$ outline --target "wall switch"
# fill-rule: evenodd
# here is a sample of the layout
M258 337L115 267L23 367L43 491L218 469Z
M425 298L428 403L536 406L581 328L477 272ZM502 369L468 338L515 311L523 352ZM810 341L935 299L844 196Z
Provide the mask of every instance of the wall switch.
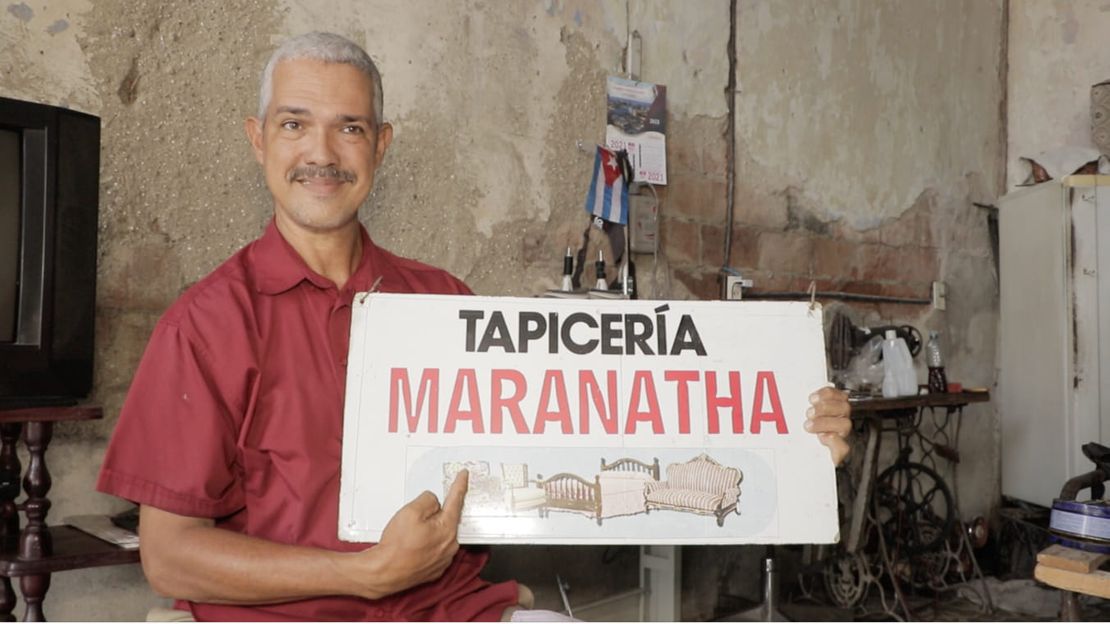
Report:
M933 308L937 310L946 310L946 286L944 282L934 281L932 284L932 294L931 296Z

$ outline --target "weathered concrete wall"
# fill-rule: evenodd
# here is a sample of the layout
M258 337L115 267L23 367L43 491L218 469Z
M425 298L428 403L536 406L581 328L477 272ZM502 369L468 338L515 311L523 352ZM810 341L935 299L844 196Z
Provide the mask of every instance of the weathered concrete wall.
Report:
M755 280L755 291L804 291L811 281L821 290L929 299L931 281L944 281L948 288L948 310L935 312L930 305L834 304L863 325L912 324L923 332L937 328L945 338L949 379L970 386L992 387L995 377L996 281L985 214L973 202L991 203L1003 189L1003 1L906 3L859 0L787 2L740 0L738 10L738 54L736 108L736 207L729 264ZM722 205L723 189L693 181L714 194L712 201L690 205L675 199L665 209L664 239L685 232L687 255L667 248L677 278L703 297L713 294L723 251L723 213L702 207ZM989 406L973 406L964 411L958 492L964 518L987 512L997 503L999 486L997 416ZM716 552L714 566L684 566L684 605L690 617L707 617L713 597L728 594L757 598L749 579L760 570L749 554ZM925 380L924 364L918 360L919 379ZM677 174L671 197L683 181Z
M756 283L800 291L812 279L818 288L929 299L930 281L944 281L948 288L948 310L935 312L930 306L851 306L857 322L915 325L919 330L939 329L946 338L949 380L990 388L994 378L994 336L997 317L996 288L985 215L972 202L992 202L999 191L1002 167L1000 105L1004 95L1000 73L1003 34L1001 2L880 3L845 0L807 3L741 2L739 21L742 45L738 72L737 165L739 198L732 265L753 270ZM996 426L990 408L969 409L963 428L960 494L964 515L986 512L996 499L998 486Z
M64 0L48 4L13 2L0 6L0 94L79 108L103 118L97 372L93 400L105 407L102 423L60 428L50 452L56 504L50 516L119 510L123 503L91 492L103 449L150 330L161 312L181 291L259 233L271 209L242 132L242 119L256 109L258 72L274 41L310 29L332 29L364 44L382 67L386 114L398 131L364 220L379 243L446 268L485 294L531 294L556 284L567 228L579 228L593 154L578 149L603 138L605 75L618 74L628 25L643 35L642 79L668 84L670 186L663 192L659 272L650 257L639 258L643 290L654 297L715 297L725 232L728 1L630 3L617 1L553 0L511 2L240 0ZM1000 80L1001 2L884 3L742 1L738 12L737 206L729 264L752 275L760 289L801 289L815 278L821 288L922 296L934 278L949 283L949 310L940 314L918 307L853 307L861 320L907 322L947 333L952 379L988 387L994 379L994 283L983 218L969 202L994 199L1001 182ZM45 610L52 619L140 619L156 599L135 567L57 574ZM961 492L966 514L986 509L997 495L995 427L990 410L975 410L965 425ZM707 617L737 571L720 553L697 548L687 559L686 618ZM569 555L580 575L631 583L628 552L576 549ZM535 552L505 553L494 573L551 583L533 564ZM580 581L576 602L594 598Z
M1010 188L1022 181L1023 170L1018 164L1018 157L1032 157L1041 152L1065 146L1095 147L1090 136L1090 86L1110 78L1110 56L1105 47L1106 34L1110 28L1110 3L1103 0L1057 0L1050 2L1039 0L1011 0L1010 10L1009 88L1007 181Z
M234 1L68 0L48 4L13 2L0 6L0 94L75 108L102 116L103 136L96 386L91 400L103 405L107 416L102 423L59 428L50 453L56 502L50 517L120 510L124 503L92 492L100 458L145 342L157 317L181 291L259 233L269 216L270 205L242 132L242 120L256 109L258 73L274 41L311 29L332 29L363 43L381 65L387 114L398 132L372 200L363 215L374 236L391 249L449 268L483 294L532 294L557 283L566 228L586 225L582 207L593 155L578 148L603 139L605 76L619 73L628 23L644 35L643 77L671 85L672 127L679 133L688 119L723 116L727 61L721 53L727 38L727 2L704 3L693 9L664 2L635 3L626 17L626 3L578 0L501 3L381 2ZM56 575L45 612L54 619L140 619L157 599L146 587L137 566Z

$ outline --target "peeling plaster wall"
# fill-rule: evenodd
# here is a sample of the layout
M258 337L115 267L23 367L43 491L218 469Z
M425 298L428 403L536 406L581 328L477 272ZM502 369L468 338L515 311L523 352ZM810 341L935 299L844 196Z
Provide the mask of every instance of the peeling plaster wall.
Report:
M629 24L644 35L643 77L671 85L671 124L708 115L723 117L727 61L721 52L727 39L727 1L705 2L693 8L662 1L635 3L627 14L624 1L554 0L512 2L358 1L206 0L78 0L0 3L0 95L77 108L103 118L96 372L92 401L105 407L104 421L57 428L50 452L54 522L74 513L109 513L125 508L122 502L93 492L97 469L133 373L155 321L178 294L262 231L271 207L242 130L242 119L256 111L258 73L275 41L312 29L333 29L363 43L382 68L386 116L398 130L374 194L362 216L375 238L392 250L443 266L483 293L529 295L557 284L565 238L585 226L582 205L593 161L588 147L604 137L604 77L621 72L623 46ZM51 619L142 620L149 607L162 602L146 586L138 566L68 572L54 576L44 611ZM600 549L586 550L565 556L575 568L603 570ZM612 575L611 583L635 584L635 570L622 555L614 565L632 574ZM515 568L533 568L525 557ZM607 591L604 578L595 593Z
M92 3L88 0L65 0L46 4L35 2L4 2L0 7L0 58L0 84L5 85L5 96L35 100L97 114L99 107L99 98L92 80L87 57L83 55L78 38Z
M732 256L724 259L729 2L544 0L505 2L242 0L69 0L50 2L0 2L0 95L65 105L101 116L103 128L96 381L92 400L105 408L104 422L58 427L50 452L55 521L69 514L117 512L124 504L92 491L103 451L151 328L174 297L259 233L270 216L270 203L242 132L242 119L256 110L258 73L274 42L309 29L332 29L364 44L383 71L386 116L397 133L363 218L375 238L392 250L445 267L483 294L528 295L557 284L565 241L583 228L582 207L593 159L588 147L604 137L604 77L622 72L622 51L629 26L643 36L642 79L668 85L670 186L661 190L662 242L658 258L637 257L644 294L667 298L715 297L717 268L726 263L752 273L762 288L793 288L817 278L825 286L901 292L939 278L950 285L947 314L889 305L857 310L865 319L907 322L948 332L952 377L974 386L993 381L994 282L983 220L969 202L995 197L1002 165L998 111L1002 1L917 3L741 1L738 16L737 203ZM51 619L140 620L157 600L135 566L56 574L44 609ZM608 552L586 548L549 551L575 585L578 604L636 582L634 548ZM997 495L992 415L980 409L964 428L966 488L961 490L966 515L988 507ZM685 619L711 616L730 574L758 578L713 549L689 550ZM492 573L550 585L552 575L534 565L535 552L500 552ZM540 605L559 609L558 595L537 586ZM883 273L892 264L905 273Z
M1090 137L1090 86L1110 79L1110 54L1106 49L1106 33L1110 31L1110 2L1103 0L1011 0L1010 9L1009 87L1007 184L1012 189L1027 174L1019 165L1019 157L1034 157L1039 153L1067 146L1077 146L1096 149Z
M728 264L755 280L753 291L803 291L813 282L818 290L929 299L931 281L945 281L949 292L946 312L919 305L828 303L825 311L843 310L858 325L912 324L923 332L940 329L945 342L948 377L969 387L994 387L998 290L985 213L972 203L992 203L1003 190L1004 162L1005 43L1004 1L874 2L869 0L809 1L740 0L738 7L738 52L736 108L736 206ZM953 476L941 460L939 469L955 487L963 518L989 513L999 500L999 461L997 413L989 404L965 408L960 439L961 461ZM759 567L739 552L717 551L714 567L684 567L685 615L706 618L713 596L740 595L759 600L751 581ZM676 277L698 292L712 292L711 274L720 261L723 221L715 212L700 213L690 207L664 230L664 240L683 230L701 249L675 270ZM918 378L926 379L923 361L918 363Z
M981 127L997 111L1000 2L972 2L878 3L868 0L786 3L744 0L738 13L742 52L739 58L737 112L738 148L746 157L738 169L744 180L771 188L797 187L800 200L813 205L814 214L827 220L841 219L856 229L872 228L903 213L926 188L944 188L967 173L993 165L997 155L996 134Z
M935 280L948 284L948 310L935 312L930 306L848 305L857 324L911 323L924 333L935 328L944 335L949 379L971 387L993 387L997 288L985 213L972 202L992 203L1000 192L1003 165L1001 105L1004 32L1002 0L983 2L876 3L865 0L780 3L767 0L745 0L740 3L737 114L737 244L750 249L734 253L734 265L756 269L756 281L796 290L813 278L821 290L843 290L929 299L929 284ZM998 498L997 418L988 406L969 407L961 437L960 501L965 517L988 512ZM923 362L918 362L920 379L925 379Z

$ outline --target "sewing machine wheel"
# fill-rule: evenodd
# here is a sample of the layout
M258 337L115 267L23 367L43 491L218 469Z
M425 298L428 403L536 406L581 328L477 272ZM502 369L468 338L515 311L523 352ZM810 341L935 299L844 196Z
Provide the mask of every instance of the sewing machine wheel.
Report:
M950 491L939 474L925 465L909 462L895 464L882 472L876 480L872 497L873 514L887 544L900 555L909 556L936 550L942 546L955 521L955 505Z
M901 580L910 584L919 589L929 588L934 589L942 589L945 585L945 580L953 563L953 556L945 546L934 550L925 550L903 560L894 566ZM929 523L918 527L917 533L921 536L922 541L931 541L943 536L936 525Z
M865 557L861 554L844 553L828 560L823 573L826 592L834 604L842 608L851 608L861 603L866 596L869 584L872 580L869 564Z

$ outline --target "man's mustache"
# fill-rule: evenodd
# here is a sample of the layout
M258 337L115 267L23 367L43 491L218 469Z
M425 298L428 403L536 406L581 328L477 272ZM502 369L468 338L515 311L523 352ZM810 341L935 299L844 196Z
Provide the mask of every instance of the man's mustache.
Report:
M288 181L293 182L297 182L312 178L330 178L353 183L356 178L355 174L350 171L340 169L334 166L320 166L306 165L296 167L290 171L287 177Z

